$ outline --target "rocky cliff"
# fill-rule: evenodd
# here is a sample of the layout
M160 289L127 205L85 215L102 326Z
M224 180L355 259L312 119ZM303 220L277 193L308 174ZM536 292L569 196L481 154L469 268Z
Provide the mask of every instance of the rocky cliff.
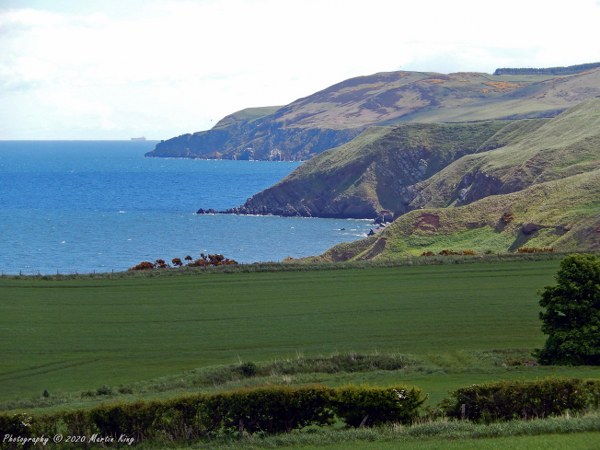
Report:
M499 121L468 124L405 124L394 127L371 128L350 143L317 156L304 164L278 184L254 196L243 205L225 212L244 214L273 214L287 216L299 216L373 218L381 217L389 220L412 209L411 204L418 192L416 188L419 182L426 180L454 161L497 143L489 141L507 124Z
M350 141L370 126L384 126L407 122L430 123L475 121L484 120L552 117L584 100L600 95L600 69L591 69L569 75L540 74L494 75L475 73L442 74L417 72L399 72L381 73L347 80L282 107L254 108L234 113L221 121L211 130L184 135L160 142L147 156L281 160L305 160L328 149Z

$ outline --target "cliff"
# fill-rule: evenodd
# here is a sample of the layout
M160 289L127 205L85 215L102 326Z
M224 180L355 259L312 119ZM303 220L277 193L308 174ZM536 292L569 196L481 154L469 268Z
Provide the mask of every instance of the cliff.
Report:
M538 74L494 75L475 73L442 74L407 71L383 73L349 79L282 107L254 108L235 113L222 120L211 130L188 134L163 141L146 156L281 160L306 160L326 150L350 141L370 126L387 126L404 122L421 123L461 122L487 120L553 117L566 109L583 101L600 95L600 68L568 75Z
M574 107L554 119L514 122L503 127L478 150L455 160L427 179L412 186L417 193L407 207L409 212L402 214L378 236L362 241L335 247L319 258L325 260L388 259L425 253L437 253L443 250L460 253L467 249L477 253L514 251L523 247L552 248L556 251L600 251L600 98Z
M317 156L305 163L278 184L254 196L240 207L226 211L227 213L250 214L272 214L286 216L299 216L373 218L384 215L388 220L411 209L411 204L418 192L416 188L418 183L428 179L445 167L464 156L498 143L488 143L507 124L499 121L467 124L405 124L394 127L373 127L351 142Z

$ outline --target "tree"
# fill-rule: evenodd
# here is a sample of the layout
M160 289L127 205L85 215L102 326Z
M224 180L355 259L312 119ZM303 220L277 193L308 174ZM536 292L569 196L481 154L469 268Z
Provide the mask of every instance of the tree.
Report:
M540 313L540 318L543 322L542 330L548 337L544 347L536 352L536 356L541 364L600 365L600 259L593 255L579 254L567 256L561 263L560 268L555 278L558 284L554 286L545 287L539 303L546 310Z

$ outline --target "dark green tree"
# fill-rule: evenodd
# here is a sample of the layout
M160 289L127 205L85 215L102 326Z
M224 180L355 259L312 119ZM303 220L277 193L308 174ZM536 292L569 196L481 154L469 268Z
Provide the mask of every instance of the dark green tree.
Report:
M560 268L556 276L557 285L544 288L539 304L546 310L539 314L542 321L542 330L548 337L544 347L536 352L540 364L600 365L600 259L593 255L581 254L567 256L561 263Z

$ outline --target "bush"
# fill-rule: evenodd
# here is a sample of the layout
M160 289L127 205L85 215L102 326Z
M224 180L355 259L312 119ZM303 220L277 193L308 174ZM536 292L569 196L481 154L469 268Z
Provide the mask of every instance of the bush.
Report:
M217 432L221 427L221 421L209 408L208 396L200 394L198 395L176 399L165 402L162 415L160 421L156 426L160 428L161 432L171 440L176 441L188 441L206 437L213 433Z
M534 247L522 247L517 249L518 254L519 253L551 253L555 251L552 247L540 247L542 248Z
M502 224L506 225L510 223L514 220L514 216L513 212L509 211L507 211L501 216L500 221Z
M151 262L147 261L143 261L127 270L131 271L150 270L155 268L155 264Z
M218 418L226 430L252 433L259 432L272 433L287 432L310 425L323 425L329 423L333 416L329 408L331 394L331 390L323 387L304 387L300 388L282 387L272 387L249 390L241 390L212 396L207 400L212 416Z
M113 391L112 388L106 385L104 385L96 389L96 395L108 396L113 395Z
M441 406L449 417L476 421L489 422L503 420L540 418L561 415L567 412L579 412L591 405L591 388L598 385L593 383L588 386L580 379L569 379L553 378L540 381L509 381L471 386L459 389L453 392L450 398L443 401Z
M247 363L242 363L237 369L240 375L244 377L252 377L256 375L258 371L258 368L256 364L252 362L245 362Z
M33 418L25 413L16 413L18 414L4 415L0 415L0 442L5 442L5 437L10 435L25 438L33 436L32 425Z
M409 390L405 387L385 388L367 388L347 387L337 390L334 395L333 407L336 414L349 426L353 427L378 425L390 422L407 424L417 417L419 408L425 400L421 395L421 391L414 388Z
M123 435L134 438L136 443L146 439L151 436L157 431L154 425L161 415L163 405L158 402L138 402L139 403L103 406L97 407L90 412L91 421L95 424L101 435L106 436L111 436L117 439Z

